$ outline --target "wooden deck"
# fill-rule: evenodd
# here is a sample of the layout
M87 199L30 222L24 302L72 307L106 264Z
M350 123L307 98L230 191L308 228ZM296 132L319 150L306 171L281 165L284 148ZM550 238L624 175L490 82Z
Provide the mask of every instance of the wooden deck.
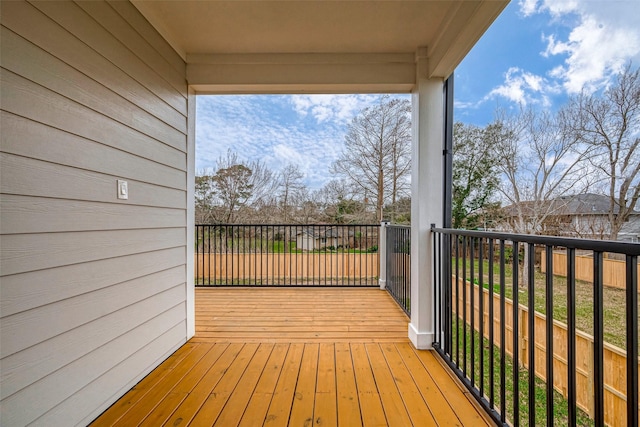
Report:
M407 338L407 317L386 292L375 289L294 289L274 288L268 289L196 289L196 336L176 352L97 419L92 425L149 426L346 426L480 426L489 424L467 395L431 351L415 351Z

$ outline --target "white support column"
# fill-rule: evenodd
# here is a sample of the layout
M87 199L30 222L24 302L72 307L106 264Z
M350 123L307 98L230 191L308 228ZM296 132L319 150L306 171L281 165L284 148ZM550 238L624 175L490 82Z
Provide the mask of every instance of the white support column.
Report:
M195 135L196 96L193 88L189 87L188 91L188 114L187 121L188 125L187 134L187 172L186 176L187 182L186 186L187 190L186 199L186 298L186 335L188 340L195 335L195 282L194 284L195 239Z
M420 49L416 54L417 70L417 83L412 95L412 124L413 128L412 151L412 177L411 230L411 320L409 326L409 338L417 349L430 349L434 338L434 308L433 292L435 284L433 282L433 251L429 236L431 224L442 225L443 205L443 155L444 121L443 78L427 78L427 64L426 49Z
M379 253L379 285L381 290L386 290L387 268L387 226L389 225L389 221L382 220L380 225L379 240L378 255Z

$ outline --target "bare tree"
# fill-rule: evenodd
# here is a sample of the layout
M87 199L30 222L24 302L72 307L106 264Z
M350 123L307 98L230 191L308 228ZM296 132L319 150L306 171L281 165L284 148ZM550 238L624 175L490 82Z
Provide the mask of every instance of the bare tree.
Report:
M517 233L537 234L541 231L545 220L563 206L559 203L551 203L551 200L568 193L585 190L588 184L587 169L584 161L588 156L588 151L581 150L578 139L564 128L563 124L557 117L545 112L537 112L528 108L510 116L501 111L495 124L496 130L491 137L496 139L495 143L498 159L497 168L503 178L497 189L508 203L508 216L512 218L510 223L512 230Z
M343 179L332 179L322 188L313 192L311 196L318 211L319 217L321 221L340 224L357 223L363 223L375 220L374 215L367 207L363 200L354 190L355 186Z
M594 174L603 178L601 189L610 198L609 221L609 239L616 240L619 232L634 211L640 197L640 69L634 70L629 63L617 77L613 85L606 89L601 95L582 93L570 101L566 116L567 122L574 134L591 152L590 161Z
M321 214L318 206L316 202L313 197L313 193L306 187L302 189L300 196L300 201L298 209L297 219L299 223L306 224L318 223L321 219Z
M305 176L297 165L289 164L283 168L278 177L279 195L279 206L282 218L285 223L290 223L293 219L293 214L298 206L303 202L302 197L306 188L302 180Z
M498 118L494 124L496 130L490 136L495 139L498 158L497 168L502 177L498 190L509 204L503 212L512 231L517 233L538 234L544 232L544 223L562 207L561 203L551 201L559 196L576 190L585 183L585 159L589 154L579 149L578 145L579 141L571 133L566 131L558 117L545 112L540 113L530 109L525 110L521 109L516 114L508 115L504 111L499 112ZM528 263L524 262L521 278L528 277ZM525 244L525 260L529 247Z
M357 188L362 200L373 198L377 219L382 220L383 207L385 203L393 203L406 192L409 186L411 130L409 101L384 97L378 105L363 110L350 122L345 139L345 148L340 157L331 167L331 172L352 182Z

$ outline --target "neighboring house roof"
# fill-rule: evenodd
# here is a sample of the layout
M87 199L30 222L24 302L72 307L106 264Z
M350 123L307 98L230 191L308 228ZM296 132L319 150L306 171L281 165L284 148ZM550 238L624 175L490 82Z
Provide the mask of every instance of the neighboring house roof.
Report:
M567 196L562 196L551 201L557 205L556 212L553 214L562 215L581 215L608 214L610 211L610 198L607 196L588 193L586 194L582 194ZM614 213L619 212L619 206L615 205L614 208Z

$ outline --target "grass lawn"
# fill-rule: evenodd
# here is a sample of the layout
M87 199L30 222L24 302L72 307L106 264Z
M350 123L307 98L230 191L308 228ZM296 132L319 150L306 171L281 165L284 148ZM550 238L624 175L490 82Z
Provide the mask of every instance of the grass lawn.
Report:
M520 420L520 426L528 426L529 407L528 403L529 389L529 374L527 369L519 369L518 376L518 384L519 390L518 397L514 396L514 386L513 363L511 356L505 355L505 412L507 421L513 424L514 402L519 402ZM494 374L491 380L489 368L490 347L488 339L482 339L484 374L484 393L488 396L490 392L490 384L493 380L495 393L494 398L495 406L500 412L500 392L501 388L500 379L500 348L494 347ZM534 405L536 425L545 425L546 419L547 398L546 393L546 383L535 376L535 394ZM554 422L556 426L568 426L568 401L558 392L554 390ZM475 381L477 387L479 387L479 381L480 363L479 359L480 345L480 333L473 331L474 340L475 364L473 369L476 374ZM463 338L466 334L467 342L466 351L469 356L471 349L471 333L468 326L465 334L461 331L457 338L460 351L460 365L462 369L462 351L464 347ZM577 426L594 426L593 420L584 412L578 409L577 414ZM471 372L472 362L468 356L467 361L467 372ZM455 336L452 352L455 355ZM455 324L453 330L455 334Z

